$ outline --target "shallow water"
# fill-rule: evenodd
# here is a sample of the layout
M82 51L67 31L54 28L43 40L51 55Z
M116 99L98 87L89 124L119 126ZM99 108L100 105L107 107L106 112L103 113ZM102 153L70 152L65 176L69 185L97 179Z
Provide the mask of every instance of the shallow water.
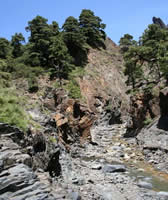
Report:
M130 168L129 167L128 173L129 171L128 175L135 179L136 183L137 182L140 180L147 182L152 184L153 188L152 189L156 191L164 191L168 192L168 180L164 179L163 177L159 176L156 175L151 172L145 171L140 171L136 169Z
M144 181L148 183L151 183L153 187L152 190L159 192L159 191L163 191L168 192L168 174L157 171L150 167L144 163L142 163L134 164L134 167L127 163L122 163L114 161L108 162L104 158L93 156L87 157L87 156L85 157L81 157L82 160L88 162L96 162L104 164L125 164L127 168L128 176L129 176L136 182L141 181L139 180ZM144 171L141 171L142 169ZM140 168L141 170L139 170Z

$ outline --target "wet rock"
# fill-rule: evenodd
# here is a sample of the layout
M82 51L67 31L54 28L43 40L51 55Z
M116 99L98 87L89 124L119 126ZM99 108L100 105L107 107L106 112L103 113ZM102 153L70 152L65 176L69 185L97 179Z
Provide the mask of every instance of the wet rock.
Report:
M142 188L151 189L153 188L152 184L144 181L139 181L137 185Z
M106 173L110 173L121 172L125 172L126 170L126 169L125 165L112 165L108 164L103 167L103 172Z

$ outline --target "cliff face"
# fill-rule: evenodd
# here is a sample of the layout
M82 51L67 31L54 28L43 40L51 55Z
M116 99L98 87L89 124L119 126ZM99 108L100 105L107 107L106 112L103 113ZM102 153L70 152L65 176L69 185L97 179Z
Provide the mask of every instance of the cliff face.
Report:
M88 56L88 63L85 69L86 72L83 78L79 79L79 82L82 95L84 96L89 109L96 113L103 113L106 109L111 110L119 109L122 114L121 118L125 119L124 116L126 116L129 109L129 100L128 95L125 94L127 89L125 83L125 78L123 74L123 60L118 48L110 39L106 39L106 50L102 50L90 49Z
M102 117L106 122L106 124L111 124L120 123L128 119L129 113L130 108L129 97L126 93L127 88L125 84L125 78L123 74L123 60L118 47L108 38L106 41L106 50L90 49L88 55L88 63L84 69L84 74L75 78L79 86L82 97L81 99L77 100L72 99L67 96L65 91L57 89L55 94L56 116L55 118L57 125L59 124L62 135L61 137L64 141L68 141L67 138L77 138L80 137L80 141L87 139L91 140L90 132L90 128L98 118ZM67 127L71 131L67 132ZM77 133L75 137L74 136Z
M111 124L120 123L126 120L129 114L129 98L126 92L127 88L125 84L125 78L123 74L123 60L118 46L116 46L110 39L106 39L106 49L94 49L90 48L88 55L88 64L82 69L84 73L75 77L75 80L79 86L82 98L76 99L72 99L69 94L69 92L66 87L68 82L67 80L63 81L62 88L58 85L54 86L57 82L57 80L51 80L47 76L41 76L38 81L39 85L39 89L38 92L32 93L28 93L28 89L26 85L26 79L24 86L21 80L16 82L16 87L21 96L27 96L28 102L25 109L30 117L31 122L29 126L33 134L46 131L46 126L48 131L52 134L57 131L54 135L58 135L58 139L61 143L68 144L67 148L69 149L69 144L79 141L87 140L91 141L90 128L100 116L107 121L107 124ZM51 124L55 124L56 127L50 127ZM22 83L23 88L19 88Z
M167 133L168 129L168 89L167 87L163 89L162 89L159 94L158 108L159 112L151 122L150 124L142 129L137 136L137 140L139 144L142 148L145 156L147 160L157 167L157 169L159 169L163 171L168 171L167 163L168 163L167 155L168 149L168 137Z

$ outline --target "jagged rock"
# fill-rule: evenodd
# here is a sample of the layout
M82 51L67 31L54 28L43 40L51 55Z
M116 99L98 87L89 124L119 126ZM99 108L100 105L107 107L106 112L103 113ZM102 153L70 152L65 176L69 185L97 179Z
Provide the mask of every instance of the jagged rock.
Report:
M52 177L57 176L59 176L61 173L61 166L59 162L59 159L60 151L57 145L55 144L51 144L53 143L49 141L47 142L46 143L46 147L45 151L41 152L36 152L33 156L33 168L34 170L39 168L45 171L48 171L49 173Z
M168 141L168 137L167 132L159 128L158 127L158 117L151 125L143 129L142 130L137 136L138 144L143 146L144 149L151 149L158 150L156 149L168 150L168 145L167 147Z
M33 138L33 148L35 153L40 152L45 152L46 148L46 144L45 137L42 133L36 133Z
M167 163L168 163L167 155L168 149L168 136L167 132L168 128L168 89L167 87L160 91L159 99L160 97L160 104L159 102L161 116L156 118L151 124L141 130L136 137L139 145L144 149L144 154L148 161L152 162L152 164L165 171L168 171Z
M124 80L124 76L121 76L122 70L120 67L116 67L122 65L121 61L123 57L117 56L110 56L112 51L115 55L119 54L119 48L108 38L105 42L107 46L107 51L109 54L98 51L95 49L91 49L88 54L88 64L85 68L86 74L85 76L77 80L80 86L81 93L85 98L86 103L89 109L93 112L99 115L103 113L108 102L110 102L110 106L111 112L115 107L118 102L118 98L121 102L120 106L121 114L121 119L128 115L129 105L129 99L125 92L126 90L126 86Z
M0 136L7 137L11 138L14 142L19 143L20 143L23 138L24 140L24 132L22 131L18 128L5 123L0 123Z
M131 97L131 107L130 114L132 119L131 123L129 123L127 127L127 131L125 135L125 137L133 137L137 135L139 131L140 130L144 127L144 123L146 119L151 119L151 120L157 116L160 115L159 98L159 96L154 97L149 93L137 93L137 94Z
M57 127L60 127L65 124L68 123L68 119L62 114L61 113L57 113L54 118L56 123Z
M61 105L58 106L58 110L55 116L53 117L56 123L56 125L58 129L58 133L60 142L64 144L66 147L68 151L69 147L69 146L66 145L69 143L73 143L80 140L80 141L85 140L91 140L90 133L90 128L95 120L94 117L87 107L80 103L80 102L73 99L70 99L62 97L63 100ZM62 94L62 92L59 96L58 92L57 95L60 99Z
M161 112L161 116L168 116L168 87L164 88L162 91L161 89L159 97L160 99L160 103L159 104Z
M50 192L47 187L47 186L39 182L38 178L37 177L33 171L28 166L32 166L32 161L31 157L27 154L21 152L22 149L18 144L14 143L16 137L14 137L14 141L12 140L11 135L7 133L7 129L6 132L4 129L3 133L5 133L3 135L1 131L0 140L0 147L1 145L0 152L0 193L1 199L10 200L31 200L33 199L40 200L44 199L53 200L52 195L49 194ZM11 134L16 136L18 132L18 130L5 124L3 127L7 127L8 131L14 131L16 130L16 133L14 132Z
M61 174L61 166L59 162L59 159L60 151L61 150L58 149L54 150L54 152L50 153L50 157L49 155L50 159L48 163L47 170L47 172L48 170L51 177L60 176Z
M160 26L160 28L168 28L168 26L166 26L164 22L163 23L162 19L154 17L152 19L154 24L156 24Z
M0 175L0 194L2 198L5 197L6 197L10 200L22 200L26 199L26 200L30 198L30 199L36 196L36 199L43 199L44 197L50 199L49 191L46 186L39 182L36 176L32 170L23 164L19 164L19 165L12 167L8 170L8 174L1 176L2 172Z

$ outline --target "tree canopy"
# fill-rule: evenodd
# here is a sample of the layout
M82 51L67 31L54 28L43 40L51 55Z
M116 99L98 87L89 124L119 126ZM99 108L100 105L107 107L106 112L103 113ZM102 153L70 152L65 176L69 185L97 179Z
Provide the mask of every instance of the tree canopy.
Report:
M104 30L106 26L104 23L101 23L102 21L100 17L96 16L95 16L93 11L87 9L83 9L79 17L79 23L83 33L85 36L88 44L94 47L104 46L103 45L103 40L105 40L106 35L104 31Z
M12 53L14 57L18 57L22 55L23 51L22 47L22 43L25 42L25 38L23 37L22 33L14 33L16 34L12 36L11 45L13 48Z
M26 43L22 33L15 33L12 37L10 42L4 38L0 38L0 56L2 69L0 69L0 72L6 73L11 73L13 77L26 77L30 86L30 91L35 91L38 87L36 86L37 80L37 76L44 71L50 74L51 77L57 77L60 81L60 85L62 79L68 79L69 74L74 67L83 67L87 62L87 57L88 51L90 47L98 48L103 46L105 37L105 33L104 31L105 25L99 17L95 16L93 11L84 9L80 14L79 18L74 18L73 16L69 16L65 21L61 29L56 21L54 21L50 24L48 23L48 19L38 15L28 22L26 29L30 34Z
M152 81L159 82L162 78L162 77L168 80L168 30L167 28L163 28L156 24L150 24L147 29L146 28L144 32L137 43L134 41L132 36L128 34L125 34L120 40L120 46L124 57L125 63L125 74L128 75L128 84L131 84L134 88L137 81L138 83L140 79L142 80L147 79L145 80L149 82ZM144 70L146 73L146 75L143 74Z

